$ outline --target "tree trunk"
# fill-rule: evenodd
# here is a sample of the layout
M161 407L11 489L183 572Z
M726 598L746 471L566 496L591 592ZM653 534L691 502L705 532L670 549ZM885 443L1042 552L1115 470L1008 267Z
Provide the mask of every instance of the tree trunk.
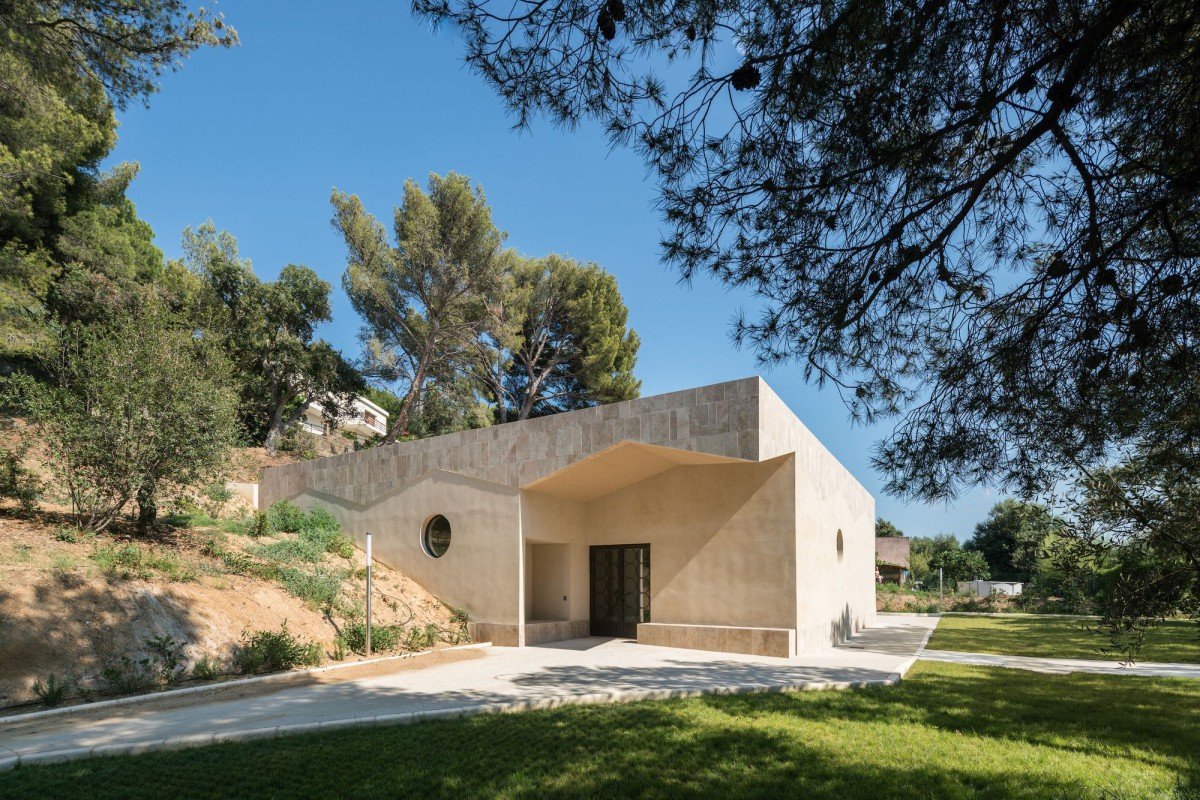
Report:
M399 436L405 432L411 420L417 399L421 394L428 369L428 365L422 361L415 373L409 391L403 399L400 407L397 412L395 420L383 441L385 445L394 444Z
M272 420L264 446L269 454L274 455L277 453L279 445L286 431L286 423L284 417L285 403L277 401L272 414Z
M137 491L136 501L138 506L137 531L141 534L146 534L154 524L157 518L156 488L153 482L142 484Z

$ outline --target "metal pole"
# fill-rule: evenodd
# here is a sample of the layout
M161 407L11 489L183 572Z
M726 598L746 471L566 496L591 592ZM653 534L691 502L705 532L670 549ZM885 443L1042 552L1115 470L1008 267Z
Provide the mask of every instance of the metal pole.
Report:
M943 574L943 568L939 566L939 612L944 612ZM368 644L369 642L369 625L368 627ZM369 543L369 536L368 541Z
M366 535L366 584L367 588L366 603L366 616L365 653L367 657L370 657L371 653L372 597L372 535L369 531Z

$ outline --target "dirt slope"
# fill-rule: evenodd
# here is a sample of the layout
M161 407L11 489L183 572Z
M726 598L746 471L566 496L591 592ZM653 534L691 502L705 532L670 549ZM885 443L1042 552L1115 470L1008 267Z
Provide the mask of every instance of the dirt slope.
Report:
M362 552L355 550L349 559L327 554L320 568L346 575L337 610L323 609L290 593L279 581L239 573L213 554L213 541L220 541L225 552L246 553L265 542L281 541L294 535L285 534L257 539L215 529L166 529L150 542L140 542L141 551L158 566L126 570L103 557L132 542L118 533L89 538L64 528L63 514L45 510L37 520L18 519L12 506L0 503L0 708L31 701L33 683L53 673L97 694L102 690L101 670L127 657L135 661L148 656L147 641L164 635L186 645L184 653L190 664L205 654L231 669L232 653L244 631L277 630L286 622L288 630L303 640L319 642L330 659L335 653L334 642L345 625L345 611L363 606ZM375 564L375 625L438 626L448 633L456 629L449 610L423 588L396 571Z

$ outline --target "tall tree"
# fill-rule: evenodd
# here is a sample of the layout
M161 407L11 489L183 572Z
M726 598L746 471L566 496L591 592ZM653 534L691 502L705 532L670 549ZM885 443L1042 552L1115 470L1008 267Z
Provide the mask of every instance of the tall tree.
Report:
M1200 10L1189 0L999 3L982 10L973 2L866 4L817 0L735 3L708 0L669 5L612 1L529 4L522 14L497 1L416 2L419 15L454 24L465 37L468 59L524 122L539 111L566 125L591 117L607 126L616 141L637 146L660 178L667 223L666 257L687 275L706 271L761 295L762 317L740 321L735 335L768 362L797 358L811 377L835 382L860 417L910 412L878 459L896 493L943 498L978 480L1033 489L1051 485L1055 467L1101 456L1143 407L1170 402L1179 371L1196 368L1200 305ZM672 92L662 74L668 60L692 65L691 78Z
M1037 0L1025 4L906 0L884 4L815 0L735 3L707 0L668 4L596 0L511 5L493 0L416 0L418 15L454 25L466 41L467 61L496 89L524 126L538 112L568 127L591 117L607 128L615 143L635 146L658 177L667 225L664 256L687 276L707 272L759 295L761 315L739 320L734 336L767 363L796 360L810 379L835 385L857 419L899 419L873 460L892 494L928 499L953 498L963 487L985 483L1029 497L1090 476L1146 446L1175 466L1152 474L1196 482L1193 454L1157 445L1177 439L1193 414L1200 371L1200 7L1190 0ZM1141 542L1173 517L1125 520ZM1125 511L1154 508L1131 500Z
M385 227L366 211L358 197L334 190L331 200L334 210L333 225L344 236L348 250L348 267L343 277L343 286L365 324L363 332L368 373L404 385L402 403L385 441L391 443L407 429L424 396L427 380L459 373L473 355L474 344L489 323L488 301L496 296L501 284L501 251L504 235L495 227L481 187L472 188L468 178L451 172L446 177L430 174L427 193L414 180L405 181L403 202L394 212L395 245L389 244Z
M879 517L876 522L875 533L875 537L903 537L904 533L889 521Z
M1062 523L1050 513L1045 505L1006 498L990 510L987 519L976 525L972 536L964 545L965 549L979 552L987 562L993 574L1017 574L1027 581L1034 575L1051 537L1062 530Z
M627 325L628 312L614 277L595 264L583 264L552 254L544 258L514 262L509 298L518 324L510 349L510 365L503 377L504 395L496 399L501 423L510 417L519 420L577 408L637 398L641 383L632 374L640 339Z
M334 411L348 404L352 395L366 389L359 374L327 342L315 338L315 325L331 320L329 297L331 287L306 266L286 265L275 282L261 282L254 273L250 261L239 256L236 239L226 231L218 232L210 220L195 231L186 228L183 235L184 260L194 275L202 279L194 312L199 325L223 343L237 370L242 392L244 423L248 431L274 453L287 428L299 419L306 401L333 403Z
M67 288L74 304L50 309L57 315L69 314L81 300L80 289L90 286L96 299L127 291L129 280L161 267L161 254L153 247L148 227L138 219L124 192L138 166L124 164L105 174L99 167L116 142L114 109L149 100L161 72L177 68L188 54L201 46L233 46L238 36L220 17L202 9L192 13L181 0L8 0L0 5L0 122L0 368L37 353L45 328L51 291L68 263L82 263L88 270L87 280Z

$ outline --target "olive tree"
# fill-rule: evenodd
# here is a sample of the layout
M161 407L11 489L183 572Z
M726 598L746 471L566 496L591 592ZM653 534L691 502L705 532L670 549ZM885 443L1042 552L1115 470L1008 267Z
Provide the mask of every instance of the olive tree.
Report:
M57 482L66 490L77 526L101 532L131 505L137 505L139 530L146 530L156 519L158 501L165 490L204 486L222 470L237 439L236 394L231 386L229 365L218 346L154 305L146 305L105 325L67 327L56 330L52 349L41 363L50 380L45 383L23 373L9 379L6 391L28 418L35 436L45 443L49 465Z

